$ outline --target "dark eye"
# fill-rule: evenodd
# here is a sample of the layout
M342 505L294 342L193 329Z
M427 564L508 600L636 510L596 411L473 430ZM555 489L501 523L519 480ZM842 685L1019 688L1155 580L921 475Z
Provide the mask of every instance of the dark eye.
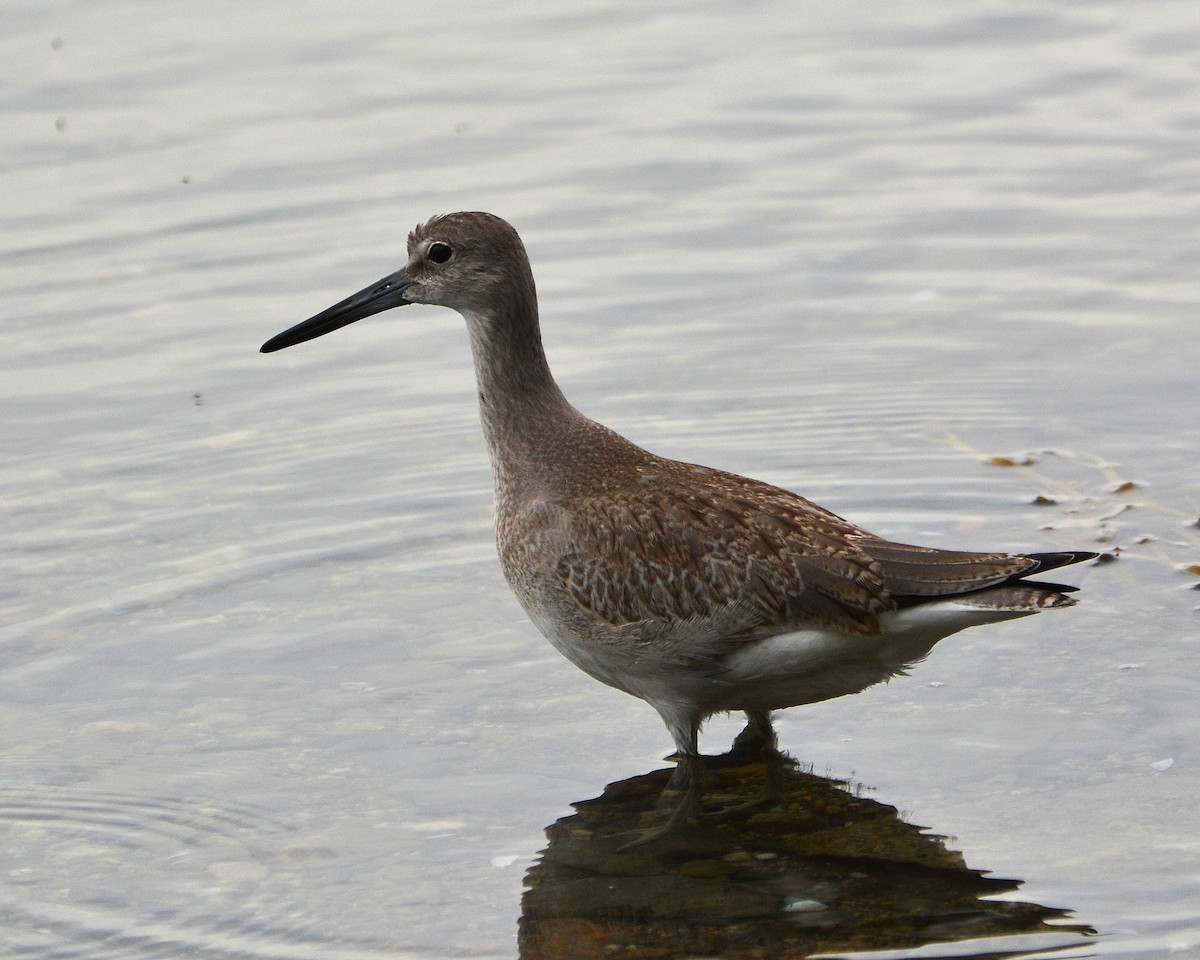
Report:
M453 254L453 249L449 244L442 242L435 242L429 245L427 252L427 258L431 261L437 264L443 264L450 260Z

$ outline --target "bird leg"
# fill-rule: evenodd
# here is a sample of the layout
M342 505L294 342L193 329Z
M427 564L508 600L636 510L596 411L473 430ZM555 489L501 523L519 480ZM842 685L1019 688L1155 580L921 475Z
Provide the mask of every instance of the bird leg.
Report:
M784 781L783 770L788 758L778 749L778 739L768 711L746 711L747 724L735 739L727 757L748 761L759 758L764 766L764 785L762 795L757 799L740 804L732 809L744 809L776 802L782 798Z
M620 846L620 851L654 842L676 833L685 828L700 815L699 804L706 778L703 757L693 753L675 753L676 766L667 784L660 794L655 806L656 817L665 814L666 820L654 826L632 831L632 839Z
M669 823L679 826L699 815L700 798L703 794L706 779L703 758L697 754L677 754L675 769L657 801L656 809L669 812Z
M730 750L730 755L738 755L756 753L762 754L765 758L768 751L777 751L778 739L771 720L770 713L763 711L746 711L747 724L735 739Z

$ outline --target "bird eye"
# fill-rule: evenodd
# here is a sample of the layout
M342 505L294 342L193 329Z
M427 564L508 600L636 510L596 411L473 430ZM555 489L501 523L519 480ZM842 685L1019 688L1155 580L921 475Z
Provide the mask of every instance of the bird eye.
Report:
M427 258L437 264L443 264L450 260L453 254L453 249L449 244L442 242L435 242L429 245L427 252Z

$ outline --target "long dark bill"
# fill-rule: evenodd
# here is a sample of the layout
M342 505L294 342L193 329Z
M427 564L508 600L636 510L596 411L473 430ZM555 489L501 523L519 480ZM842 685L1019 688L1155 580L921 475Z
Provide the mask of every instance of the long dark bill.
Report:
M364 289L316 315L288 329L272 338L262 345L259 352L270 353L324 335L356 321L408 303L403 294L411 283L401 270Z

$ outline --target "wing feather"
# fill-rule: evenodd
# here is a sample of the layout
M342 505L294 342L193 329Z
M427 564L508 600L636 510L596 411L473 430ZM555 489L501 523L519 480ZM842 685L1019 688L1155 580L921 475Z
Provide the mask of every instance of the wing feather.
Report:
M753 626L741 634L821 626L853 633L877 633L877 614L892 608L879 565L855 543L856 527L788 492L738 479L740 489L727 492L710 484L701 494L672 498L650 487L625 489L571 506L575 521L571 546L559 562L557 572L579 605L611 625L713 617L730 605L752 613Z

